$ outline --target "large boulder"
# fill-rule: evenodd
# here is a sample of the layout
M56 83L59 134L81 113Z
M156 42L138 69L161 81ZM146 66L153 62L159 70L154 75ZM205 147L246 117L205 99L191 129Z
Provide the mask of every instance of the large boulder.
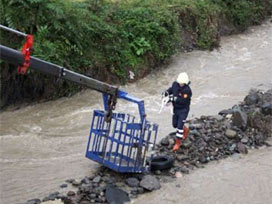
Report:
M232 118L232 122L234 126L244 129L246 129L247 123L247 114L241 111L241 109L237 109L235 110L234 110Z
M262 114L267 115L272 115L272 103L266 103L263 105L262 106L261 110Z
M151 191L155 190L160 189L161 185L160 187L160 183L159 181L156 177L149 175L145 175L147 176L144 176L140 183L140 186L149 191Z
M254 105L255 105L260 101L261 97L259 92L253 90L249 93L250 94L246 96L244 100L245 104L249 106Z

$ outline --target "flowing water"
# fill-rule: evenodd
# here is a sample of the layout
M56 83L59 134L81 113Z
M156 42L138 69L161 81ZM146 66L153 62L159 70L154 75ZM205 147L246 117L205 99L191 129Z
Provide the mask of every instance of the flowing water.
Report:
M31 198L41 198L56 190L60 190L59 185L69 178L81 178L94 172L99 165L84 157L85 153L92 113L94 109L103 109L101 94L91 90L86 90L70 98L64 98L54 101L29 106L13 111L7 111L0 113L1 120L0 150L1 186L0 204L12 204L18 202L23 202ZM166 107L161 114L157 114L160 108L160 95L162 91L169 87L176 78L179 72L187 71L192 82L191 87L193 91L191 110L189 118L205 115L213 115L224 109L229 108L241 101L251 88L256 88L264 90L272 87L272 24L269 20L262 25L250 28L246 33L222 38L221 48L213 51L194 51L190 53L183 53L174 57L170 65L151 74L136 83L120 87L132 95L144 99L148 120L160 124L159 139L172 131L170 107ZM239 195L257 198L257 203L271 203L272 199L267 193L272 195L271 172L272 149L266 148L253 156L249 155L247 159L243 159L232 162L224 160L218 165L208 165L207 169L197 171L185 179L185 184L191 186L192 191L187 190L180 194L177 202L169 192L170 203L179 203L182 199L188 203L209 203L243 203ZM117 111L126 112L137 115L137 108L134 104L118 101ZM267 170L263 171L259 164L266 164ZM201 186L209 192L205 192L198 190ZM164 192L173 191L167 187ZM248 185L253 185L257 188L249 188ZM202 197L196 197L202 192ZM248 168L243 165L248 163ZM147 198L144 195L141 199Z

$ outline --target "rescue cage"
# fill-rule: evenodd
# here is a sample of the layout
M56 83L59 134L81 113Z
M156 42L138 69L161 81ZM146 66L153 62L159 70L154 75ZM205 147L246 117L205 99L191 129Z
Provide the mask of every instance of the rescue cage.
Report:
M100 110L94 110L93 118L91 124L91 128L86 153L86 157L99 163L109 168L118 172L132 172L137 173L149 171L150 167L147 163L147 158L152 160L152 151L154 150L155 146L158 129L158 125L150 123L146 120L137 123L135 117L131 115L122 113L113 113L111 122L107 123L105 120L105 112Z

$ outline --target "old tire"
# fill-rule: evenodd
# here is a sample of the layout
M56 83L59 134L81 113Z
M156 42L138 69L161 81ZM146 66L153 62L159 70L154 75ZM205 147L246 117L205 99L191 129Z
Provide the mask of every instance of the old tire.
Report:
M163 170L168 169L172 167L174 162L174 158L169 156L163 155L159 156L154 156L151 161L151 171L159 170Z

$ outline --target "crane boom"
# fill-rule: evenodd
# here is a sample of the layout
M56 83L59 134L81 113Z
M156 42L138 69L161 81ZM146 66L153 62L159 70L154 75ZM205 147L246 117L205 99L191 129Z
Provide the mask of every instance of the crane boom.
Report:
M60 66L40 59L33 57L31 57L30 62L30 67L33 69L43 73L53 75L58 77L64 79L77 83L77 84L86 86L89 88L93 89L102 93L105 93L114 96L118 93L118 88L114 86L105 83L97 80L78 73L72 71ZM18 51L11 48L5 47L7 46L0 45L0 53L1 59L7 61L12 64L17 65L22 65L24 62L24 58L22 53Z

